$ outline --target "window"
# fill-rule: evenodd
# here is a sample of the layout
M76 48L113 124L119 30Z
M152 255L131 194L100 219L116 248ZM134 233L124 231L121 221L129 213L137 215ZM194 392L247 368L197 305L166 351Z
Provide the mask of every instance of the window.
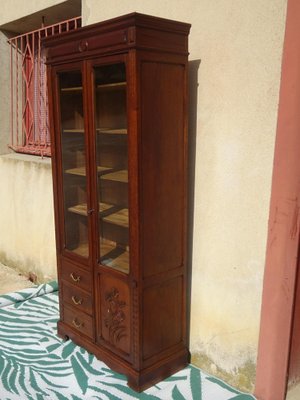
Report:
M10 148L17 152L45 156L51 156L49 127L48 116L48 107L46 73L45 58L41 44L41 39L45 37L76 29L81 26L81 17L77 17L65 21L14 37L9 39L10 49L10 75L11 97L11 137Z

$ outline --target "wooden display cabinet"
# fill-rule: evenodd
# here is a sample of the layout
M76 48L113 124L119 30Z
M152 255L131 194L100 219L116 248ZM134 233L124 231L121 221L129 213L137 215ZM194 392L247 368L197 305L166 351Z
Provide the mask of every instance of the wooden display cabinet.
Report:
M186 262L187 230L187 73L189 24L134 13L45 39L43 43L47 56L51 135L60 304L60 319L57 333L62 337L68 337L94 354L115 370L128 375L128 385L139 392L187 365L189 358L187 343L187 270Z

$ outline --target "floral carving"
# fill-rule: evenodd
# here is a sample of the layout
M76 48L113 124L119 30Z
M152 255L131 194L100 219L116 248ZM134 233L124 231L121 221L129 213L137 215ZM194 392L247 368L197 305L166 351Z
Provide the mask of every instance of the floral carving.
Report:
M119 342L122 338L127 336L126 333L126 327L123 323L125 320L125 314L123 310L127 303L119 299L119 292L116 288L112 288L110 291L105 294L105 299L108 304L107 312L107 316L105 319L105 325L107 329L108 327L109 332L109 336L111 343L115 344Z

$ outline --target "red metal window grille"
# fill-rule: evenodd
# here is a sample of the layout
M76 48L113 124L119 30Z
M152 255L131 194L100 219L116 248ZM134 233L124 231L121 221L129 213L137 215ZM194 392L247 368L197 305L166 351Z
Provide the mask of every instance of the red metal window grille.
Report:
M9 147L18 152L43 156L51 156L50 139L48 115L48 104L46 74L45 57L41 43L41 38L76 29L81 26L81 17L77 17L49 26L43 27L37 30L14 37L9 39L10 49L10 74L11 96L11 142Z

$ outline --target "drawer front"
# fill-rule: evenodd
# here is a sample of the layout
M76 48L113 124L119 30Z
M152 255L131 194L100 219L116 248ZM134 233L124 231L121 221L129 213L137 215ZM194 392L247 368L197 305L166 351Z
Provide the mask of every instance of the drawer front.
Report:
M73 285L68 285L70 284L63 283L62 286L62 294L63 304L67 303L72 306L75 310L83 311L91 315L92 313L92 299L90 294L83 291Z
M89 37L87 40L81 40L78 44L78 49L80 52L90 50L95 50L101 48L103 48L122 44L127 43L127 29L122 29L117 31L111 32L103 33L99 35ZM86 48L82 49L82 43L86 44Z
M64 260L61 264L61 279L81 289L91 292L92 282L91 273L76 266L75 265Z
M78 333L83 334L87 336L92 339L93 339L94 335L93 334L93 321L92 317L91 317L86 314L64 304L63 309L63 316L64 322L70 326L78 332Z
M47 50L47 56L48 60L55 61L61 58L71 57L82 56L83 53L85 56L94 51L102 49L104 51L109 48L113 48L123 46L127 44L128 30L126 29L121 29L116 31L110 32L103 32L99 34L95 34L89 35L85 37L75 38L79 36L75 32L71 40L65 40L58 44L53 47L49 47Z

